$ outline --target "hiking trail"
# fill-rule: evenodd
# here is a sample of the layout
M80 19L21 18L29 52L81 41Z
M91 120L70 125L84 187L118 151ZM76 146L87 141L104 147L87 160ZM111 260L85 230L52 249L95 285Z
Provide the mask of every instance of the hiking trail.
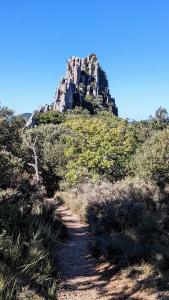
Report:
M155 294L149 295L143 291L140 293L138 286L133 284L133 280L127 280L123 277L123 273L118 272L117 267L108 263L104 263L100 265L96 265L96 260L92 257L89 245L90 240L90 236L87 225L82 223L78 217L72 214L68 208L64 206L59 206L58 211L67 229L68 238L66 238L57 251L57 266L59 269L59 283L58 300L119 300L130 299L137 300L135 299L153 300L157 299Z

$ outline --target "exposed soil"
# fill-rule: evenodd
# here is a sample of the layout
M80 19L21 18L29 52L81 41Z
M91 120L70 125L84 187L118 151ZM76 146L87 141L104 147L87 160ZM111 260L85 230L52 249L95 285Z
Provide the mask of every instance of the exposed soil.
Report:
M90 237L87 225L82 224L77 216L73 216L69 209L63 206L61 206L58 210L61 215L63 221L67 228L68 233L68 237L60 247L57 253L57 262L59 269L59 285L58 300L120 300L124 299L137 300L146 300L169 299L169 297L165 298L161 297L154 292L154 287L146 289L140 286L139 281L143 280L143 275L137 276L137 279L129 278L124 270L119 271L116 266L108 263L104 263L97 265L95 259L91 257L89 245Z

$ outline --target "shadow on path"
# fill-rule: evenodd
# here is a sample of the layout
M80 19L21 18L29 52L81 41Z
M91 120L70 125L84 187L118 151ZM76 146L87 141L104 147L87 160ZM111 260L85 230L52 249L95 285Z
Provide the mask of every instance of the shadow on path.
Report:
M159 299L152 295L146 297L143 292L141 297L136 296L139 291L141 287L137 282L133 287L133 280L132 285L125 282L125 280L121 278L123 272L116 266L109 263L104 263L98 266L94 258L91 257L89 246L90 238L88 231L88 226L82 223L77 216L73 216L67 207L62 206L58 208L58 210L67 229L68 237L60 247L56 255L57 269L59 266L59 279L60 283L59 285L58 300L120 300L124 299L135 300L141 299L154 300Z

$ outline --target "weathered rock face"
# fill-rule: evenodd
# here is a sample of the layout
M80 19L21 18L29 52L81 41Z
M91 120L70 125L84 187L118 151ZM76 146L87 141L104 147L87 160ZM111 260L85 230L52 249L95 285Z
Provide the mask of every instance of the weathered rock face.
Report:
M105 73L100 66L95 54L92 54L87 57L83 58L75 57L76 56L70 57L67 63L67 67L66 76L62 78L58 88L57 89L55 94L54 101L51 105L46 105L41 107L37 110L33 112L31 116L27 122L26 127L34 127L37 123L36 117L38 113L42 113L51 110L55 110L61 112L61 113L68 109L72 109L77 106L82 106L80 107L86 108L92 113L98 110L106 109L110 111L116 115L118 115L118 110L115 103L115 99L111 97L108 86L108 81Z
M76 106L80 106L88 108L90 101L90 105L93 103L97 103L98 107L107 108L113 112L116 116L119 113L115 104L115 100L110 95L108 87L108 82L105 73L101 68L95 54L92 54L87 57L83 58L75 57L76 56L70 57L67 63L67 67L66 76L62 78L58 88L57 88L54 99L53 109L57 111L62 112L68 109L72 109Z

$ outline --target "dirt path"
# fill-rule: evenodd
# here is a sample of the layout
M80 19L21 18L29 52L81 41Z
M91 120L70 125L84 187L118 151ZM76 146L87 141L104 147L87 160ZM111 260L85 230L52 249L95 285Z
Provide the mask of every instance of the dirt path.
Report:
M64 207L60 207L58 210L62 217L63 221L67 228L69 237L62 247L59 250L57 254L60 273L60 283L61 281L58 297L59 300L91 300L102 299L107 300L112 299L108 295L103 297L103 294L107 295L104 285L105 281L100 278L100 274L96 270L95 261L91 256L89 246L89 239L88 230L87 226L81 223L77 216L73 216L69 210Z
M154 300L159 299L156 295L148 293L144 291L140 291L140 289L137 285L133 284L133 280L126 279L123 272L118 272L116 267L107 263L97 266L96 267L95 261L91 256L89 246L89 240L88 227L80 222L77 216L73 216L67 208L61 206L58 210L61 215L62 219L68 230L68 237L66 240L57 252L57 264L59 268L59 278L60 282L58 296L58 300L120 300L124 299L137 300Z

